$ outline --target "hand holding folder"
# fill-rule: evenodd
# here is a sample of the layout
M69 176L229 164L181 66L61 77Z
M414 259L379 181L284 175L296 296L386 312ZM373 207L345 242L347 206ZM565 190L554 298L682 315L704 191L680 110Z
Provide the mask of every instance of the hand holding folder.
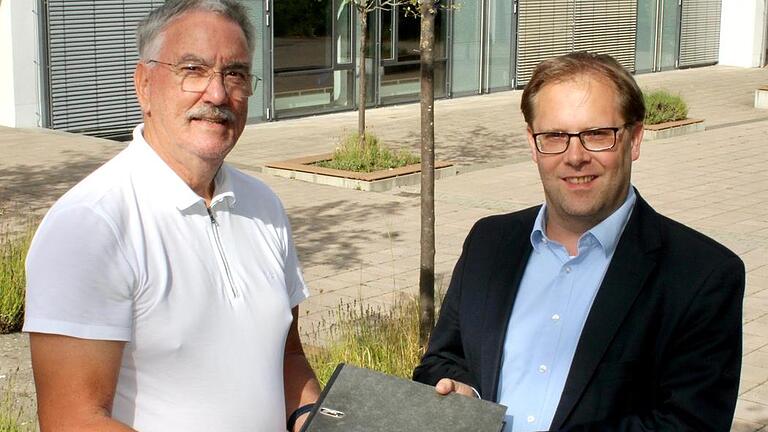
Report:
M490 402L455 394L441 395L431 386L342 363L338 366L322 393L301 432L332 432L336 431L353 432L388 432L392 431L445 432L501 432L506 407Z

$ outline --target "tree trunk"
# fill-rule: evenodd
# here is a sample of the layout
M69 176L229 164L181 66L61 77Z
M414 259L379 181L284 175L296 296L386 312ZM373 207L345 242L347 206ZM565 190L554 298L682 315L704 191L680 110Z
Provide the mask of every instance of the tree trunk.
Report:
M358 132L359 142L361 147L365 147L365 132L366 122L365 115L367 95L366 57L367 45L367 12L364 7L358 9L360 22L359 53L359 76L358 83L359 87L358 92Z
M435 314L434 293L435 221L434 202L434 46L434 24L436 11L433 0L422 0L420 7L421 22L420 43L420 79L421 145L421 253L420 261L419 300L420 311L419 342L422 348L426 348L434 323Z

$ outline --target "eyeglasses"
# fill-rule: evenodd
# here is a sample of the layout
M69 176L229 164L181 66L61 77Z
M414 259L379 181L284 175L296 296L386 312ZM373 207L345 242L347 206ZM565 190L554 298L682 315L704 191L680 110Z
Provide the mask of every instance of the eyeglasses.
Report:
M235 99L244 99L252 95L260 78L249 73L247 69L241 66L228 67L218 71L207 65L198 63L184 62L173 64L151 59L145 63L155 63L169 67L177 76L181 77L181 85L182 91L197 93L203 93L208 87L215 74L221 74L226 92L229 96Z
M578 137L583 147L588 151L597 152L609 150L613 148L617 141L617 134L619 130L624 129L626 125L618 127L595 128L575 133L559 132L546 132L536 133L532 135L538 151L543 154L560 154L565 152L569 146L571 137Z

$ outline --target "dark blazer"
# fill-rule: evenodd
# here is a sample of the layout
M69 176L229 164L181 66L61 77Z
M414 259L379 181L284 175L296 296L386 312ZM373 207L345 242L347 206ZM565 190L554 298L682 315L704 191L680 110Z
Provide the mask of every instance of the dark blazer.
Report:
M658 214L639 196L585 323L550 430L597 431L729 431L738 392L741 359L742 307L745 279L744 263L728 249L693 230ZM445 376L475 386L483 399L496 401L505 332L521 278L532 250L530 236L538 206L514 213L485 218L476 223L465 241L426 353L414 373L414 379L432 385Z

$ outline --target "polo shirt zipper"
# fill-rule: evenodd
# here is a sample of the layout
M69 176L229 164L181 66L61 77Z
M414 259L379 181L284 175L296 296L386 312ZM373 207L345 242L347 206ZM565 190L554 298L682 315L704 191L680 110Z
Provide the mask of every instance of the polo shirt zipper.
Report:
M239 297L238 296L233 279L229 265L221 242L220 235L218 228L218 223L211 209L211 208L206 207L211 223L213 231L215 242L218 250L219 256L223 264L227 280L233 296L235 298Z

